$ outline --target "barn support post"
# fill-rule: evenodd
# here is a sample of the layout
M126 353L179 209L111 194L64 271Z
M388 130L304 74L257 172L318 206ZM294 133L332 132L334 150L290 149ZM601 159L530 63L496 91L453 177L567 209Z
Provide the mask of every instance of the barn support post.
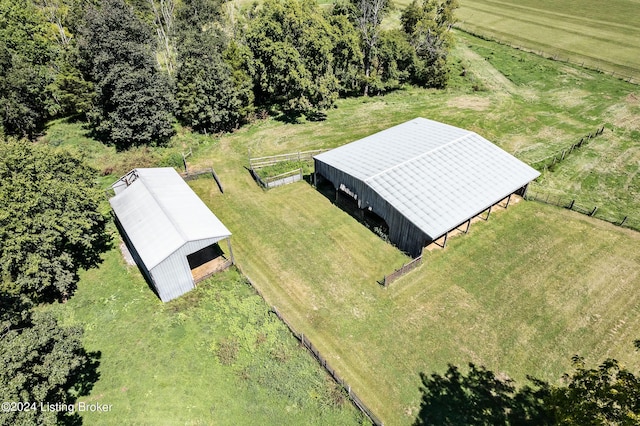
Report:
M227 243L230 255L230 257L233 265L234 264L235 266L235 261L233 252L230 240L230 236L228 239L227 237Z
M492 206L490 206L487 211L487 216L485 217L481 217L483 220L488 221L491 212Z
M469 230L471 222L471 220L470 218L467 222L467 225L465 230L464 233L467 234Z
M514 194L510 194L507 198L507 202L505 208L506 209L507 209L510 203L511 197Z
M448 233L449 232L445 233L445 236L443 244L443 248L445 248L447 243L448 237Z

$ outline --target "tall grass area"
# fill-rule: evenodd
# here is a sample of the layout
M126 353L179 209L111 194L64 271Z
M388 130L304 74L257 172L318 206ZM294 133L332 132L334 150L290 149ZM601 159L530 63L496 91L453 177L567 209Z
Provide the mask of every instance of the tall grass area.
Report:
M163 305L151 291L135 267L126 267L117 248L107 253L101 268L83 273L77 293L67 304L56 307L57 314L68 324L81 324L85 330L84 344L88 351L100 352L99 379L89 395L80 401L112 405L110 412L83 412L84 424L230 425L247 424L362 424L363 418L322 369L297 342L264 302L236 271L231 270L199 284L196 290L175 301Z
M636 83L640 82L640 46L637 42L640 38L640 15L637 11L639 5L633 0L612 0L604 2L597 0L546 1L532 0L460 0L461 7L457 12L460 27L476 33L552 56L556 55L563 60L569 59L573 62L599 69L633 78Z
M599 208L640 218L640 93L637 87L611 77L457 33L458 44L452 53L454 69L450 88L444 91L409 88L378 97L341 99L323 122L285 123L276 119L257 121L221 137L199 137L183 131L168 147L143 150L139 159L128 163L139 152L115 153L88 138L79 123L54 122L42 141L81 153L110 179L117 174L107 169L159 164L193 147L190 167L214 166L226 191L221 195L212 179L189 183L231 231L236 261L267 297L300 332L304 333L386 424L412 424L418 409L420 373L443 372L449 362L461 365L471 361L503 373L524 384L527 373L553 382L570 369L570 356L580 352L593 365L608 355L620 359L633 369L640 367L630 348L640 321L640 253L640 235L573 212L523 201L473 226L469 235L451 239L446 250L430 252L424 265L385 289L375 282L409 259L332 204L331 199L302 182L264 192L251 180L247 157L335 147L420 116L475 131L528 163L559 151L604 125L606 133L577 151L539 179L537 190L574 197L579 204L596 204ZM88 349L102 351L101 378L88 398L115 404L113 413L86 419L119 423L247 423L255 413L260 424L306 423L343 424L361 420L347 405L334 408L335 390L308 355L298 349L248 286L233 272L217 277L176 303L160 304L135 269L125 267L113 249L100 269L83 274L78 294L58 311L68 322L85 324ZM188 402L184 411L169 412L168 405L178 400ZM221 359L236 349L236 360L227 366Z

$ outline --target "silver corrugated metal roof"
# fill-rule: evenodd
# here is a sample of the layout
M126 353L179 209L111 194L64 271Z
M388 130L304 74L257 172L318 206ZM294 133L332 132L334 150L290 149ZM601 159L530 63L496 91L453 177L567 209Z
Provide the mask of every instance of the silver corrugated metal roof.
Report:
M407 122L319 155L314 158L361 180L425 233L435 239L517 190L539 176L539 172L473 132L423 118L417 118Z
M122 179L115 183L113 187L119 187L117 195L110 199L110 203L117 217L149 271L165 259L188 241L207 239L221 240L228 237L232 234L192 190L173 168L140 168L129 172L136 178L126 188L122 190Z

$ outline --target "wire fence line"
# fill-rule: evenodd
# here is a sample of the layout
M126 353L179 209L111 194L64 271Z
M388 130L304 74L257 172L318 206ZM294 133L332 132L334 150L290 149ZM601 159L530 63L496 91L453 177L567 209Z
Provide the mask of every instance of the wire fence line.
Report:
M275 306L271 306L271 310L287 327L293 335L314 357L333 379L337 384L341 386L355 406L376 426L384 426L384 424L367 406L356 394L348 383L338 375L336 371L321 354L320 352L303 333L298 333L288 320L283 316ZM239 265L236 264L236 268L246 279L259 296L267 303L268 303L263 294L254 283L249 276L242 271Z
M612 217L601 212L597 206L586 206L578 204L575 199L564 196L553 195L546 193L536 192L529 189L525 196L525 200L531 200L564 208L592 217L605 221L618 226L634 230L640 232L640 219L623 214L616 215L618 217Z
M556 152L546 157L536 160L530 162L530 165L540 171L551 169L558 163L562 161L575 150L589 143L593 139L603 134L605 129L604 126L595 131L594 133L590 133L586 136L580 139L580 141L573 144L568 148Z
M585 60L580 61L571 59L568 52L564 51L566 56L561 56L557 53L551 53L541 50L515 44L492 35L479 33L464 27L464 21L454 24L454 28L458 30L478 38L513 48L521 51L535 54L544 58L560 62L571 64L595 71L602 74L610 74L611 76L635 85L640 85L640 78L637 76L631 76L614 70L602 68L596 65L590 64ZM576 56L588 57L588 56L575 53ZM631 72L637 71L631 68ZM593 58L597 62L597 58Z

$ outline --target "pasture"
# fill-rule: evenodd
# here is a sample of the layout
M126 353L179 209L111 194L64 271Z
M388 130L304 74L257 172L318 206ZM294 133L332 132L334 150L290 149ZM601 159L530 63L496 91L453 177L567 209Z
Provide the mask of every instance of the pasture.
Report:
M457 13L460 28L549 56L553 56L592 68L633 78L636 83L640 82L640 16L637 2L633 0L613 0L605 2L594 0L549 1L523 0L460 0L460 8Z
M190 167L214 166L226 190L222 195L212 180L194 180L192 187L231 231L236 261L263 292L269 305L275 305L297 330L304 333L386 424L411 424L419 407L419 373L442 372L448 362L465 365L469 360L506 374L523 386L527 374L555 382L570 366L570 356L579 352L592 365L611 355L638 369L631 345L639 325L640 235L576 213L531 202L521 202L472 227L469 235L451 239L447 249L429 252L424 265L385 289L375 282L408 259L365 228L304 181L264 193L246 171L248 152L256 156L339 146L419 115L471 129L527 162L550 155L604 124L607 133L544 174L537 187L544 191L567 193L613 211L640 216L640 129L637 87L604 75L457 33L458 43L453 53L456 72L447 91L406 89L380 97L342 99L323 122L286 123L273 118L252 123L233 133L216 138L194 137L183 130L168 148L154 148L139 157L155 164L170 164L186 147L193 147ZM88 350L102 350L100 378L88 400L112 400L129 407L118 420L153 423L154 417L141 417L143 412L158 410L166 423L242 422L244 401L256 401L265 424L282 424L279 414L296 423L359 421L349 408L325 411L326 395L333 395L328 385L271 393L269 384L251 379L264 377L250 368L222 368L216 357L216 341L241 336L242 324L273 324L266 307L237 276L227 274L200 286L196 293L173 305L160 305L135 269L126 269L114 249L100 269L83 274L79 294L58 310L65 321L85 324ZM124 172L137 153L105 153L83 136L78 123L57 122L44 140L82 154L111 178ZM188 412L173 413L163 410L177 394L194 403ZM317 395L317 405L300 415L300 395ZM265 359L246 349L239 365ZM288 375L278 365L267 374ZM277 389L288 389L293 381L284 381ZM227 312L227 324L214 312ZM321 382L327 378L316 370L313 375ZM79 134L67 143L65 133ZM292 346L290 338L277 345ZM200 385L208 395L196 393ZM298 356L315 363L303 352Z
M126 266L117 247L107 253L100 268L83 273L78 291L68 303L53 307L65 324L82 324L85 331L84 346L90 352L99 353L99 378L89 395L79 401L113 405L109 412L82 412L85 424L116 425L129 424L196 425L207 424L226 425L249 424L361 424L362 417L316 362L296 342L286 327L236 271L231 270L203 282L194 291L175 301L164 304L153 294L135 266Z

